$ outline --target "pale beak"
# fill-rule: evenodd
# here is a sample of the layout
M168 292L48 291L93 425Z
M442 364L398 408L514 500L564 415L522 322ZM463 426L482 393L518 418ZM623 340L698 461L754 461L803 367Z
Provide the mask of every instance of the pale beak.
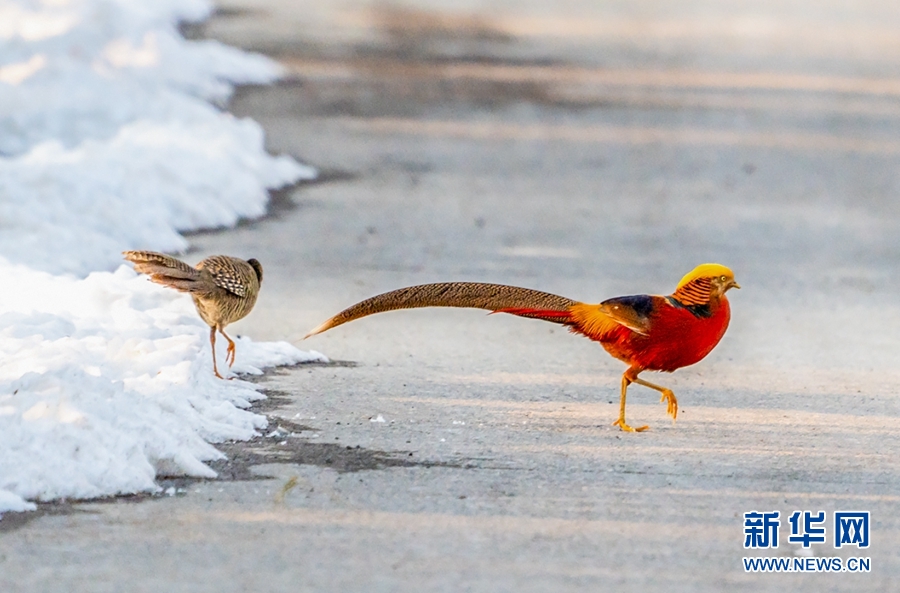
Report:
M728 288L735 288L739 289L741 288L739 284L736 282L737 281L731 280L728 285Z

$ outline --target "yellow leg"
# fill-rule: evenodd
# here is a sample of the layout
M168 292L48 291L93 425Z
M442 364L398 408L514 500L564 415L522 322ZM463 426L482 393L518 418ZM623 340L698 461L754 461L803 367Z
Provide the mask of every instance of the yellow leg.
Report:
M216 338L215 333L217 328L213 326L210 333L210 339L214 372L215 376L221 379L223 378L219 373L217 369L215 348L215 344Z
M235 344L231 338L225 333L222 327L219 327L219 331L222 335L228 342L226 361L230 367L234 364L235 358L236 349Z
M620 409L619 418L612 424L620 427L623 431L630 432L641 432L649 429L649 426L645 425L634 429L625 422L625 416L626 396L627 388L630 383L639 381L636 376L640 371L632 372L633 368L629 368L623 375L622 379L621 390Z
M671 390L640 379L636 375L632 378L632 382L659 391L662 395L660 402L667 402L667 413L672 417L674 422L677 416L678 408L677 400L674 394Z

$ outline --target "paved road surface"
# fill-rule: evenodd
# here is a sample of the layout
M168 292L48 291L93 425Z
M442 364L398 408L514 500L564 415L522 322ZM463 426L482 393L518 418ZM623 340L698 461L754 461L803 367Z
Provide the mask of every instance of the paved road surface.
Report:
M896 591L900 585L900 299L900 35L900 6L878 2L399 2L287 2L275 0L228 0L219 16L196 32L281 58L291 74L280 86L239 91L231 109L264 124L272 150L288 152L322 169L322 180L280 196L271 217L230 231L196 234L194 259L221 252L261 259L267 277L257 310L234 329L258 339L299 339L307 330L354 301L403 285L453 279L512 283L592 302L622 294L669 291L698 262L717 261L731 266L744 289L732 293L733 325L706 361L657 380L674 388L682 407L674 425L653 391L632 388L628 420L653 426L638 436L614 429L621 366L593 343L540 322L453 309L398 312L358 321L302 343L341 363L277 371L265 379L275 436L249 445L227 445L233 459L216 482L182 483L178 496L63 507L5 522L0 533L0 588L4 591L723 591ZM790 557L871 557L870 574L745 575L740 559L746 555ZM781 511L781 544L775 551L744 551L743 512L752 511ZM871 546L866 550L832 548L835 510L871 510ZM827 511L828 543L805 550L786 541L793 510Z

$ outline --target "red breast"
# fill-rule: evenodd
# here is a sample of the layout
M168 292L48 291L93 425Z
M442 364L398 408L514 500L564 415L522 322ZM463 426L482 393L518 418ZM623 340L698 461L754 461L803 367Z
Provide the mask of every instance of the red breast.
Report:
M718 343L727 329L730 319L730 307L727 299L723 296L715 303L710 303L710 315L698 316L689 308L672 304L666 297L654 297L654 309L650 317L650 328L645 336L623 327L601 342L605 349L613 356L631 365L635 365L647 370L671 372L679 368L700 362Z

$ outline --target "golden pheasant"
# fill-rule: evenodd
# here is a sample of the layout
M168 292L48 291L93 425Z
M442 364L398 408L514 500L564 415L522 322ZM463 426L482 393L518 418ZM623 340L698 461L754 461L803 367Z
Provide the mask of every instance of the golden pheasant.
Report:
M626 389L632 382L659 391L673 420L677 417L678 406L674 393L669 389L640 379L638 375L644 371L671 371L699 362L716 346L726 331L730 318L730 306L725 294L730 288L740 288L730 268L717 264L702 264L683 277L673 294L668 296L640 295L613 298L598 304L588 304L531 289L486 283L456 282L420 285L392 291L367 299L344 310L311 331L306 338L356 319L376 313L399 309L437 306L476 308L558 323L601 344L611 355L629 365L622 378L619 417L613 424L628 432L647 430L648 426L633 428L625 422Z
M228 341L226 361L231 368L235 359L235 344L224 330L227 325L244 317L252 310L258 295L263 275L262 266L256 259L244 260L233 257L220 255L208 257L193 267L171 256L149 251L127 251L122 253L126 260L133 262L136 272L147 274L153 282L184 292L190 293L198 313L205 323L210 326L210 339L214 372L217 377L222 378L217 369L215 350L216 330Z

